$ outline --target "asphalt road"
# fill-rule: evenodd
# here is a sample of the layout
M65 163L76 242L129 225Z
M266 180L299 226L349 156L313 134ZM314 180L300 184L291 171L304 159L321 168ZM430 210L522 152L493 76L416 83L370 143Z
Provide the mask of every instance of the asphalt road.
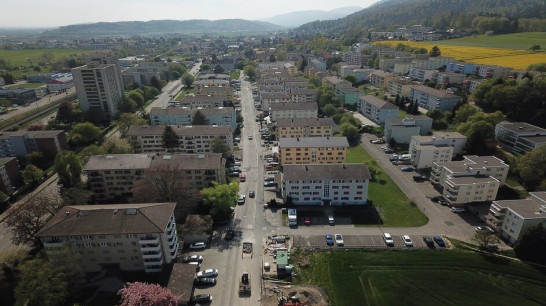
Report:
M5 120L12 117L25 113L35 108L37 108L63 98L67 96L75 93L75 87L68 89L65 93L55 94L49 94L45 96L38 100L31 103L26 107L18 107L17 110L1 115L0 116L0 120Z

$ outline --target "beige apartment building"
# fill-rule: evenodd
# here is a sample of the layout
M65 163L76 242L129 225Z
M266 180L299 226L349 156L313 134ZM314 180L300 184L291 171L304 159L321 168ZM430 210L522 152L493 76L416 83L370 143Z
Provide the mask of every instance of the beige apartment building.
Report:
M147 203L143 204L122 204L67 206L61 209L37 234L43 243L45 251L49 258L57 256L60 247L67 247L81 258L79 263L85 272L98 272L115 267L123 271L143 271L147 273L154 273L161 272L164 266L170 263L176 258L179 245L174 215L175 203Z
M347 150L350 146L346 137L297 137L295 138L280 138L279 143L279 151L282 165L292 164L341 164L346 163Z
M91 156L84 168L87 174L90 188L94 193L98 200L104 200L113 199L117 197L126 198L132 197L132 190L135 185L136 181L143 178L147 169L160 169L164 167L175 167L181 171L185 189L198 191L209 186L214 182L222 184L226 182L225 171L225 160L220 153L196 154L171 154L149 153L147 154L131 154L97 155Z
M332 118L298 118L294 119L281 119L277 120L277 130L278 138L311 137L322 137L333 136L334 122Z
M176 152L187 153L211 153L212 150L210 142L215 139L222 139L229 147L233 151L233 134L230 125L204 125L192 126L170 125L174 132L178 137L178 146L169 150ZM135 153L158 152L163 152L167 150L163 142L163 134L167 125L134 125L129 127L126 135L133 148Z

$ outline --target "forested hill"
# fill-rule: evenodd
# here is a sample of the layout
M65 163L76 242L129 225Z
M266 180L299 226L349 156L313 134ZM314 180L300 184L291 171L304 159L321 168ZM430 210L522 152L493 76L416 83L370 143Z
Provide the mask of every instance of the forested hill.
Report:
M546 1L542 0L383 0L363 10L338 20L332 21L316 21L300 26L298 30L310 32L340 33L352 29L368 29L372 28L376 31L392 30L398 27L405 27L409 25L419 24L440 29L456 28L461 29L474 29L480 32L493 31L498 34L522 31L546 31Z
M140 35L145 36L171 34L175 33L190 34L208 34L232 32L260 32L275 31L283 29L283 27L266 22L245 20L241 19L224 19L215 21L205 20L159 20L149 21L103 22L97 23L62 26L57 29L43 32L42 37L48 38L61 37L89 37L112 36L123 36Z

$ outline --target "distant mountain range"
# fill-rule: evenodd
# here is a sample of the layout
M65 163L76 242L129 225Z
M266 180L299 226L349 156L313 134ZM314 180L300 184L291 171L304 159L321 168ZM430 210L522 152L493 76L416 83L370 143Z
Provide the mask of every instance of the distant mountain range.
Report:
M247 33L255 33L276 31L285 29L281 26L261 21L252 21L240 19L224 19L215 21L205 20L185 20L181 21L173 20L137 21L107 22L62 26L56 29L44 31L41 37L48 38L62 38L66 39L75 38L93 37L116 36L126 36L139 35L144 36L174 34L203 34L236 32Z
M320 20L333 20L341 18L356 12L362 10L362 7L354 6L345 7L334 9L329 11L317 10L313 10L297 11L279 15L261 20L262 21L286 27L296 27L304 24L310 22Z

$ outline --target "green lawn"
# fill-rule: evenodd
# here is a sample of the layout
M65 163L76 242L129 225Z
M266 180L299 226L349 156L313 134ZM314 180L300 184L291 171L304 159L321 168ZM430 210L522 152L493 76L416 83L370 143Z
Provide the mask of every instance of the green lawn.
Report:
M389 176L385 174L374 159L364 150L362 146L358 145L349 148L347 155L347 163L366 163L372 172L376 172L377 180L370 182L369 186L368 197L379 212L383 226L397 227L414 226L420 226L426 224L428 221L427 217L413 204L393 181ZM351 216L356 226L377 226L377 222L370 222L369 218L353 214Z
M12 85L7 87L10 88L21 88L19 87L28 88L36 88L45 85L45 83L24 83L26 84Z
M63 49L29 49L27 50L0 50L0 58L7 60L11 65L16 66L29 66L32 61L32 65L37 65L40 60L42 54L49 53L53 54L54 60L55 61L63 57L75 57L82 54L93 53L93 50L85 50Z
M403 119L404 118L406 117L406 112L403 110L399 109L398 117Z
M324 288L329 297L330 305L513 305L543 305L546 298L546 275L528 265L514 261L487 257L469 251L453 250L372 251L334 252L317 252L309 254L310 262L303 266L297 265L296 271L299 275L298 282L311 284Z
M528 50L532 45L537 44L546 49L546 32L526 32L522 33L518 33L499 35L477 35L448 40L442 40L433 43L440 45L448 45L469 46L480 47L501 48L521 50Z

